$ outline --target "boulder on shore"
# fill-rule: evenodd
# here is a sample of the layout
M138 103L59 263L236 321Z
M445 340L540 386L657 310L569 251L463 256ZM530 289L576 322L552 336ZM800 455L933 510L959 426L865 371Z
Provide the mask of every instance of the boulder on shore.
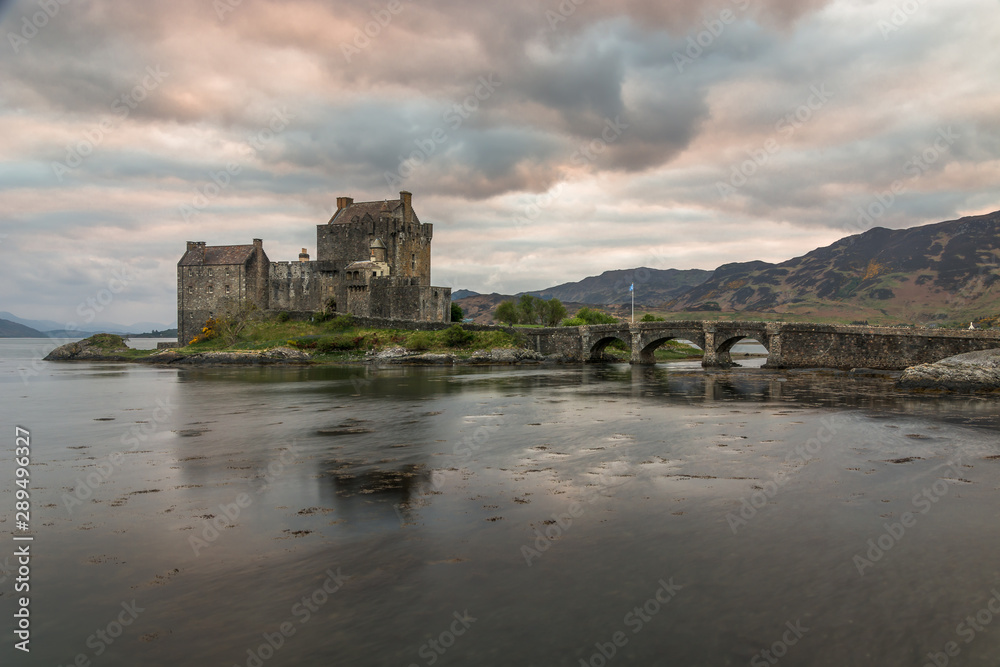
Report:
M188 355L180 355L175 352L176 358L171 363L191 365L233 365L282 364L302 364L311 362L311 357L307 352L283 346L264 350L211 351ZM150 360L156 362L159 355L153 355ZM166 349L166 353L172 352Z
M966 392L989 391L1000 391L1000 348L959 354L937 362L908 367L902 374L897 384L900 388Z
M474 352L470 358L468 363L496 365L500 365L526 363L539 363L545 359L544 356L532 350L521 348L495 348L487 351L483 350Z

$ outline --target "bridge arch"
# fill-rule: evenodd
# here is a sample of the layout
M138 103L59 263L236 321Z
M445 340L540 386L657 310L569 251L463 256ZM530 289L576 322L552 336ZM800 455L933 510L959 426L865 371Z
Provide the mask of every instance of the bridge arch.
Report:
M586 357L587 361L597 362L609 360L605 356L605 351L610 345L616 341L621 341L625 346L626 350L629 350L632 342L628 333L610 332L596 334L591 336L589 341L586 343L589 347Z
M720 366L732 366L736 365L731 356L731 350L738 343L748 339L759 343L770 353L771 349L770 342L766 335L756 332L742 332L736 333L728 332L725 334L716 336L715 351L715 365Z
M686 326L679 327L672 323L651 323L637 326L633 340L633 350L632 363L655 364L655 350L671 340L685 340L691 342L702 350L706 350L706 338L703 330L699 325L697 328Z
M692 340L693 336L687 335L684 336L670 335L655 338L646 342L639 350L639 363L646 364L656 364L655 351L671 340L683 340L691 342L700 349L704 350L704 341L699 342L696 340Z

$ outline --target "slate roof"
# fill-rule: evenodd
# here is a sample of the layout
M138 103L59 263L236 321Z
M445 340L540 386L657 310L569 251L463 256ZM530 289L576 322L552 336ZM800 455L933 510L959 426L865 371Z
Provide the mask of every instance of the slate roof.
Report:
M204 246L204 260L202 260L202 253L198 250L188 250L179 262L178 266L223 265L243 265L249 260L254 250L254 245Z
M372 219L378 220L382 211L387 210L395 216L401 219L403 215L403 202L399 199L367 202L355 202L346 208L338 211L330 220L328 224L339 224L350 223L356 215L360 219L364 219L365 215L370 215ZM419 219L414 211L412 220L419 224Z

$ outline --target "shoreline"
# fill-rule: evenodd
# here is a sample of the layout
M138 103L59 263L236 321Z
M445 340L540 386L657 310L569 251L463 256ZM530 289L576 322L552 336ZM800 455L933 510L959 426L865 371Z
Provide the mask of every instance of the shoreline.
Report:
M571 363L569 359L559 355L546 356L524 347L497 347L472 350L452 349L413 350L399 345L364 351L359 350L319 354L283 345L257 350L231 349L180 352L181 348L173 347L154 350L142 350L128 347L121 337L110 334L97 334L85 339L64 344L55 348L44 357L43 361L85 361L134 363L170 366L351 365L399 365L422 366L463 365L529 365ZM698 360L702 358L701 351L692 348L691 353L660 361L664 362ZM608 359L608 363L627 362L627 359ZM737 358L748 358L756 355L741 355Z

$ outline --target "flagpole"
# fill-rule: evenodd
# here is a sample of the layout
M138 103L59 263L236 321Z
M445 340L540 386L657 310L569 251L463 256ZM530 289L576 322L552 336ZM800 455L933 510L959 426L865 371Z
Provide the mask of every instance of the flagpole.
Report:
M634 323L634 283L630 284L631 304L631 323L635 324Z

